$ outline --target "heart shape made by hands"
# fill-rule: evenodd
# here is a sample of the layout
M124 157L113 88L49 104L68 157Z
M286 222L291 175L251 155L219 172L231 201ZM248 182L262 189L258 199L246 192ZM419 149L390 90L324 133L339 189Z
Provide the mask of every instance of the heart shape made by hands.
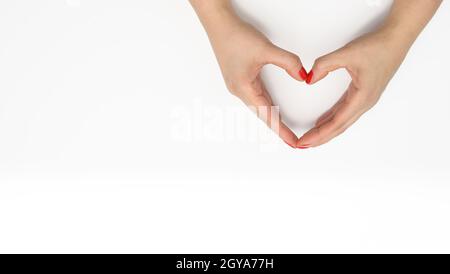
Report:
M281 115L284 122L299 136L313 127L318 118L335 104L345 92L351 80L351 78L345 70L339 70L328 75L327 77L313 85L303 85L293 79L284 71L274 66L265 66L262 71L265 84L268 89L271 96L274 101L275 105L279 106Z

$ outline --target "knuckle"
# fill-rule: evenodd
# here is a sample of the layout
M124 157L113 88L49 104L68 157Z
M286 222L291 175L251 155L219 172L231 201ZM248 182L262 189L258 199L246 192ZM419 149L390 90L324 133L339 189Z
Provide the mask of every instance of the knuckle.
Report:
M378 103L381 98L381 94L377 93L378 92L373 92L369 98L368 102L371 107L372 107L376 104Z
M300 63L301 65L301 62L300 57L292 53L287 53L288 55L289 60L290 58L290 63L291 61L293 65L296 65Z
M299 56L289 51L287 51L283 49L272 45L268 51L268 55L270 55L272 59L276 59L288 66L296 67L300 64L302 64Z
M337 134L337 136L342 134L346 132L348 128L349 127L340 127L342 128L338 129Z
M245 90L246 85L242 80L232 79L228 79L225 81L228 91L233 95L238 96L241 92L244 88Z
M229 92L233 95L237 95L238 93L239 88L239 84L232 80L230 80L225 82L226 84L226 86Z
M332 118L331 119L329 122L331 126L331 127L335 128L340 126L342 123L342 118L341 114L337 113L339 114L337 114Z
M364 104L363 107L364 105L364 110L367 111L374 107L377 104L378 100L379 99L373 98L368 98Z
M230 94L234 96L238 97L238 93L239 94L236 90L232 89L230 89L228 88Z
M254 49L255 55L259 57L259 59L266 59L268 55L269 57L274 51L274 46L273 44L269 42L266 42L262 44Z
M335 117L334 116L330 122L330 124L332 131L336 131L338 132L343 128L345 128L345 125L347 121L344 116L340 115L342 114L337 114Z
M318 58L315 62L315 65L314 65L317 70L321 70L325 69L325 64L326 66L327 60L328 60L326 56Z
M360 101L360 105L364 106L365 109L368 110L375 106L379 101L381 97L381 93L380 95L376 90L370 90L363 96L361 96Z

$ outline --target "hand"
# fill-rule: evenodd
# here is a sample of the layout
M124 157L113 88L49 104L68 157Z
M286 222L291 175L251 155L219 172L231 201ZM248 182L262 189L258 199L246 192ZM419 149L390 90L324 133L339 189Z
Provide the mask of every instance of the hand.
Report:
M285 70L290 76L299 81L305 81L307 74L298 56L280 48L272 44L265 36L250 25L244 22L233 13L229 13L222 15L220 29L209 30L208 33L216 55L226 84L230 92L242 100L245 104L253 109L257 110L258 117L265 121L286 143L294 148L298 140L297 136L281 120L279 113L274 113L273 103L269 94L265 87L260 75L261 69L268 64L273 64Z
M341 134L360 118L363 114L372 108L377 102L390 81L403 61L409 48L409 44L397 40L394 35L391 35L388 30L381 30L374 32L353 41L344 47L330 54L324 56L316 60L312 70L310 84L314 84L328 75L326 74L341 68L345 68L351 76L352 81L347 90L340 100L316 122L315 127L309 131L297 141L297 147L302 149L319 146L328 142L332 139Z

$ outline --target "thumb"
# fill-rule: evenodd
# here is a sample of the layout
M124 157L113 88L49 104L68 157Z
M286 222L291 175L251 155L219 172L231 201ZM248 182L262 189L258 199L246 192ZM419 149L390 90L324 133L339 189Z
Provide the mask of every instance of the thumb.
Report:
M305 81L307 76L306 70L304 69L301 61L299 57L295 54L273 45L269 52L268 59L268 63L279 67L285 70L290 76L299 81Z
M341 68L345 68L346 66L344 54L344 50L341 49L321 57L316 60L311 70L308 75L306 82L311 85L316 83L326 77L330 73Z

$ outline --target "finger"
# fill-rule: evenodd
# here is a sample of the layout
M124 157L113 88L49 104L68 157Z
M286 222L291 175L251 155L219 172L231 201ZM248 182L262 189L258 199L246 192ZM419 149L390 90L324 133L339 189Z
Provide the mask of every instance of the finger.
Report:
M319 127L330 120L335 114L337 107L333 107L321 116L317 121L315 125L315 127Z
M270 105L265 97L259 96L261 97L254 98L252 105L257 108L258 118L265 122L267 126L273 130L283 141L295 149L298 139L294 132L281 120L281 116L277 107Z
M292 147L296 147L296 145L298 138L295 134L286 124L282 122L280 112L279 114L278 108L274 106L271 98L269 94L264 86L260 80L251 85L251 86L245 88L248 90L243 90L242 94L246 94L241 99L248 107L256 111L257 116L281 138L285 142Z
M329 73L344 67L345 69L346 65L345 53L343 49L341 49L327 55L323 56L316 60L311 70L308 74L308 76L306 80L307 84L314 84L326 77Z
M299 81L305 81L307 77L306 71L303 67L302 63L299 57L295 54L285 50L274 45L269 51L268 59L267 62L274 65L279 67L285 70L290 76Z
M334 131L330 135L323 139L314 146L320 146L329 142L335 138L342 134L358 120L363 114L363 112L359 112L354 116L348 119L348 121L343 125Z
M362 102L357 93L349 90L347 96L340 105L336 109L334 114L326 121L312 129L302 136L297 143L297 147L302 148L314 147L319 146L328 142L332 139L341 134L358 119L364 112Z
M315 127L320 126L324 123L328 121L330 119L335 115L336 111L340 106L345 99L346 99L347 93L343 93L345 94L335 103L335 105L322 115L316 122Z
M275 132L279 131L278 132L279 137L289 145L294 148L296 147L296 142L297 144L298 139L297 135L285 124L282 120L281 114L279 112L279 108L273 108L273 110L277 112L275 113L271 113L271 117L275 118L276 119L276 123L273 122L275 121L270 121L270 126ZM269 104L269 105L273 107L274 105L271 97L262 81L260 81L261 89L263 92L264 99L265 97Z

